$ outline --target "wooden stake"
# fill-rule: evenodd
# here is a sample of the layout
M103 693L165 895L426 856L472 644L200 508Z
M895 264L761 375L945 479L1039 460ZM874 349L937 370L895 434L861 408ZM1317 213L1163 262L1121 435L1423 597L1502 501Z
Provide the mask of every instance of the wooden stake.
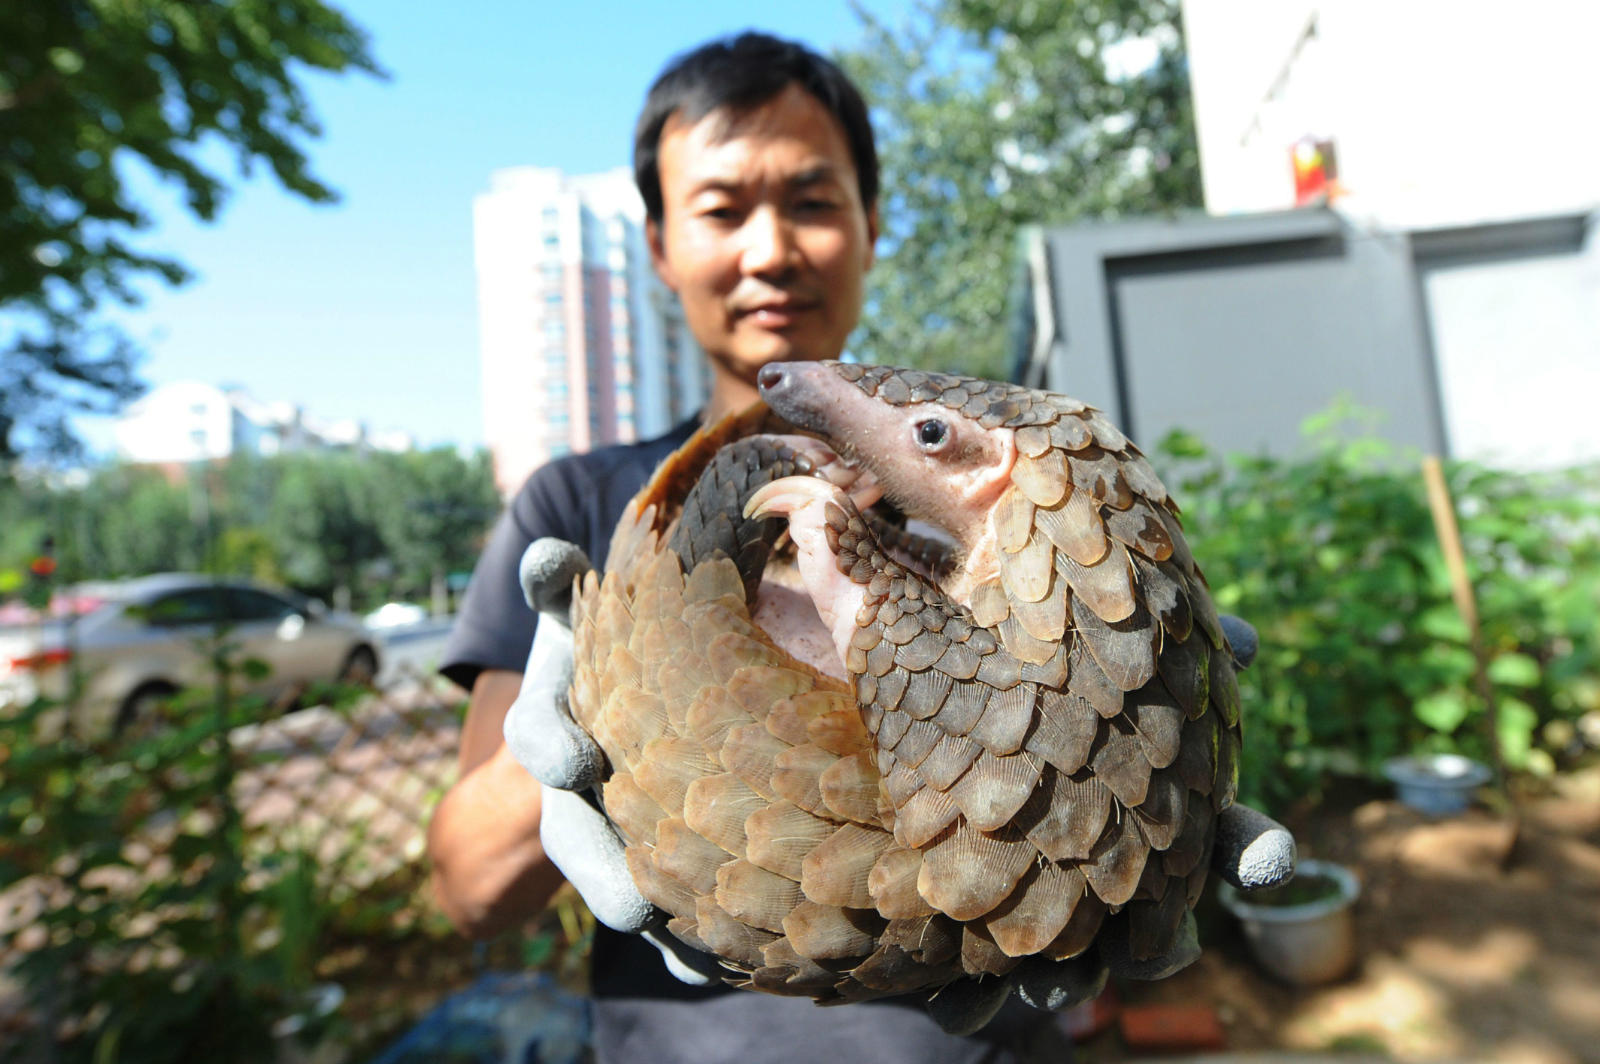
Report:
M1432 455L1424 456L1422 465L1432 517L1449 576L1454 601L1468 629L1470 644L1475 664L1475 682L1485 706L1491 752L1498 785L1504 789L1506 776L1499 735L1498 707L1487 671L1487 660L1474 591L1468 574L1454 506L1439 457Z

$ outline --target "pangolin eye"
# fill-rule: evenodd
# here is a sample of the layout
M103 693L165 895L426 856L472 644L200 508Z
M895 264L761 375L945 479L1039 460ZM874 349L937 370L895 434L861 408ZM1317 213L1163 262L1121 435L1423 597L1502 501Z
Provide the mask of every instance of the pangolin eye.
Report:
M916 427L916 434L918 442L926 449L935 449L945 443L949 435L948 425L943 420L931 419L919 423Z

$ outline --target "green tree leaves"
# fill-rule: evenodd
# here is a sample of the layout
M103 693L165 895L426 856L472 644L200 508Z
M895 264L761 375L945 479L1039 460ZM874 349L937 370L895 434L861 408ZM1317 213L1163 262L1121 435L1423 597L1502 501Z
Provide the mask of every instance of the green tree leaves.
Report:
M125 167L134 160L180 190L190 210L206 221L216 217L226 186L204 160L206 149L220 146L231 152L243 172L265 163L286 189L317 203L336 195L310 173L302 141L321 132L296 79L300 69L378 72L362 30L319 0L32 0L0 6L0 310L0 461L22 451L70 449L69 412L112 407L138 392L132 347L116 333L94 327L87 315L105 299L136 304L135 280L152 275L174 285L187 277L180 263L130 244L130 235L149 226L149 215L127 194Z
M902 25L890 26L860 11L866 40L840 58L871 104L883 174L881 260L871 275L867 312L851 346L864 361L916 365L1004 378L1009 367L1006 311L1016 271L1014 249L1018 227L1198 207L1201 203L1198 158L1177 5L1163 0L941 0L916 6Z
M114 466L98 471L80 486L37 480L0 484L0 573L20 573L46 536L53 537L60 562L60 581L125 577L163 571L206 570L288 584L328 599L338 587L349 589L356 603L378 603L389 597L425 597L436 573L470 570L500 504L487 454L463 456L451 448L395 454L307 453L264 459L242 455L226 465L171 474L149 467Z

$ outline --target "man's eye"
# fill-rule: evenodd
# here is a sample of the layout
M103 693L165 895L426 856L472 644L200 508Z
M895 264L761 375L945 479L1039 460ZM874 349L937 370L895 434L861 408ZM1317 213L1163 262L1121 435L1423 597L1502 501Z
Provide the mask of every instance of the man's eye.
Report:
M920 423L916 427L916 434L919 444L928 449L937 448L948 440L949 430L947 424L942 421L929 419Z

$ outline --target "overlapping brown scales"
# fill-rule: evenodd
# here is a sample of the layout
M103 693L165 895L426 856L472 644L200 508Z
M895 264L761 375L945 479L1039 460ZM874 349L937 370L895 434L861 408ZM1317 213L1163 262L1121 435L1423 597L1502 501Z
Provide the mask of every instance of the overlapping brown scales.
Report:
M613 749L607 753L615 763L632 764L647 742L673 734L665 706L661 698L635 687L616 687L606 700L602 715L604 726L611 739Z
M919 849L899 844L885 850L880 856L869 876L867 889L877 911L889 919L909 918L930 915L935 911L917 891L916 883L923 857Z
M1133 495L1116 454L1096 446L1090 446L1072 454L1069 459L1068 466L1074 488L1084 491L1096 501L1118 510L1125 510L1132 504Z
M753 723L731 728L721 750L721 765L736 774L757 793L770 801L778 797L771 781L776 769L775 757L791 747L759 723Z
M1049 860L1033 862L1012 894L984 919L984 925L993 941L1009 957L1022 957L1043 951L1065 928L1086 888L1086 879L1076 868Z
M1136 824L1151 850L1164 851L1171 846L1182 830L1185 818L1188 791L1177 768L1169 767L1155 770L1151 776L1145 800L1130 811Z
M977 757L970 768L950 789L950 796L973 827L981 831L995 831L1010 823L1033 791L1040 778L1042 761L1026 753L998 756L985 749Z
M1044 598L1034 601L1018 598L1010 602L1010 613L1033 638L1053 650L1062 639L1066 628L1067 612L1067 581L1052 577L1049 590ZM1048 652L1042 657L1017 654L1025 660L1037 662L1047 660L1051 656ZM1007 644L1014 654L1018 653L1009 638Z
M778 938L776 934L740 921L721 908L713 895L702 895L696 899L694 914L697 920L699 936L711 950L723 958L748 969L760 968L764 963L762 948Z
M964 736L971 732L986 711L990 699L1000 693L980 681L972 680L954 683L939 712L932 721L938 728L951 735Z
M1124 692L1138 689L1150 680L1156 669L1156 645L1159 638L1159 629L1142 605L1137 605L1133 614L1124 620L1113 622L1104 621L1075 594L1072 599L1072 610L1075 626L1080 637L1106 677Z
M880 941L888 948L900 950L921 963L937 965L955 961L961 948L962 928L943 914L933 913L891 920L880 936Z
M1009 895L1038 852L1020 832L1009 829L987 834L959 820L925 848L918 879L918 889L923 898L940 911L957 920L975 920L987 914Z
M651 848L642 844L626 846L625 857L630 874L643 897L656 906L678 917L695 917L697 896L692 888L662 871L654 864Z
M1128 811L1119 807L1114 809L1104 833L1091 852L1090 857L1078 865L1095 894L1108 905L1122 905L1132 898L1138 886L1150 851Z
M751 813L768 803L733 773L725 772L696 779L687 787L683 809L683 820L697 832L731 854L742 857L746 851L745 820Z
M1163 871L1170 876L1187 876L1206 855L1206 849L1211 836L1214 812L1211 804L1204 795L1196 791L1188 791L1186 795L1186 807L1183 828L1174 842L1163 853L1161 859Z
M935 746L916 771L927 784L941 790L948 790L968 768L983 749L980 745L963 736L946 735Z
M1024 749L1039 756L1062 772L1070 774L1079 770L1087 761L1098 728L1099 718L1092 707L1079 696L1057 690L1044 689L1039 692L1038 712L1034 715L1032 730L1024 741Z
M1088 648L1086 639L1075 639L1069 657L1070 667L1067 691L1090 704L1101 717L1114 717L1122 712L1125 697L1123 689L1109 680Z
M1204 710L1200 717L1187 720L1183 728L1177 766L1186 786L1203 795L1209 795L1214 787L1218 738L1218 718L1214 711Z
M838 818L873 826L882 827L877 811L879 788L879 775L870 754L862 752L842 757L822 773L819 779L819 789L824 806Z
M1147 499L1158 507L1167 501L1168 494L1164 486L1142 455L1131 455L1121 459L1122 470L1134 492Z
M785 919L802 901L799 885L743 859L735 859L720 865L714 874L713 887L718 905L736 919L752 926L778 933L785 931Z
M1236 794L1238 783L1240 745L1237 728L1220 727L1217 749L1217 765L1214 788L1211 795L1214 806L1220 812L1232 804Z
M834 986L840 979L838 974L799 954L788 938L784 936L762 947L763 967L752 974L756 988L768 993L790 996L814 996L829 1000L833 995Z
M1092 566L1084 567L1063 552L1056 552L1054 559L1055 570L1070 586L1074 598L1082 600L1082 605L1103 622L1120 622L1132 616L1138 606L1134 593L1132 569L1126 548L1121 543L1113 543L1101 561Z
M1036 510L1035 527L1058 549L1083 566L1095 565L1106 555L1110 542L1105 533L1104 521L1095 501L1089 493L1072 490L1063 502L1054 507Z
M822 799L820 781L822 774L838 760L837 756L807 743L778 754L775 758L775 769L772 779L772 789L781 797L814 814L826 815L827 811Z
M1030 952L1065 958L1091 945L1109 906L1124 907L1137 950L1167 942L1203 883L1217 809L1232 799L1237 763L1237 690L1215 611L1162 484L1133 446L1098 413L1069 398L946 375L854 366L839 371L885 403L930 402L1015 432L1018 458L1010 489L993 517L1000 570L962 609L888 559L909 557L899 532L875 518L846 517L845 572L870 587L848 655L849 689L788 658L752 621L748 600L781 522L744 520L741 502L755 486L807 463L766 440L723 452L719 449L773 423L759 410L704 432L660 468L613 536L612 573L580 581L575 598L573 716L599 739L615 773L601 788L607 808L630 844L629 863L646 894L674 915L668 929L749 974L741 985L833 1003L940 985L963 973L1000 974Z
M1026 454L1019 454L1012 474L1012 483L1037 506L1047 508L1062 502L1069 485L1067 461L1062 451L1052 449L1032 458Z
M1038 602L1049 596L1053 575L1052 557L1054 553L1053 544L1036 528L1024 546L1016 552L1001 551L999 555L1002 588L1010 601Z
M781 799L766 807L752 812L745 822L748 859L759 866L798 883L802 876L802 862L809 853L838 829L838 825L817 817L786 800Z
M782 927L796 951L802 956L815 960L842 960L867 956L875 949L888 921L874 909L853 909L821 904L801 899L783 919Z
M1050 766L1042 771L1040 783L1016 818L1016 825L1025 832L1029 841L1050 860L1079 861L1088 859L1104 828L1111 811L1112 799L1109 789L1097 778L1087 775L1076 779Z
M1086 891L1079 900L1066 926L1056 938L1042 951L1045 956L1055 960L1069 959L1083 952L1092 944L1108 911L1107 905L1097 897L1093 891Z
M972 596L971 607L974 623L983 628L989 628L998 624L1009 612L1009 602L999 580L984 583L975 588Z
M1020 958L1011 957L995 942L987 927L981 923L967 923L962 925L962 934L960 959L963 970L972 977L1002 976L1013 970L1020 962Z
M657 823L666 818L666 813L636 782L630 772L619 772L604 784L603 803L608 817L618 825L627 841L655 845L657 840Z
M916 673L911 676L900 702L900 707L913 721L924 722L935 716L945 705L954 683L953 677L935 668Z
M807 898L818 903L853 908L869 908L873 904L867 884L871 871L880 856L894 841L888 832L847 823L805 856L802 862L801 886Z
M1125 717L1117 717L1102 723L1091 751L1089 765L1096 778L1106 785L1124 806L1137 806L1145 800L1152 770L1142 751L1140 742L1132 726Z
M938 835L961 814L961 810L950 793L929 786L917 789L896 811L894 833L896 840L901 846L911 848L921 847Z
M816 685L811 676L793 669L774 666L756 666L738 670L729 679L726 686L728 692L745 710L758 720L764 720L772 706L784 699L811 691Z
M1240 706L1240 692L1232 665L1231 655L1225 648L1212 651L1209 663L1209 692L1210 700L1220 713L1224 724L1230 727L1238 725Z
M726 768L731 768L721 755L730 731L735 727L758 723L729 694L725 686L705 686L700 689L692 701L686 714L686 724L690 731L701 744L709 757ZM665 724L666 714L664 704L661 710L661 719Z
M1125 715L1136 731L1146 759L1153 768L1161 769L1173 763L1178 754L1181 732L1185 716L1158 676L1137 691L1129 694L1125 701Z
M670 816L682 816L687 788L694 782L721 769L710 760L699 743L691 737L657 739L644 747L638 763L631 768L635 781Z
M1010 488L1002 497L995 511L993 520L998 544L1002 550L1016 552L1025 546L1034 529L1035 503L1018 488Z
M668 818L660 821L656 829L657 841L651 858L658 869L701 894L715 891L719 867L733 859L732 855L690 828L681 818Z

